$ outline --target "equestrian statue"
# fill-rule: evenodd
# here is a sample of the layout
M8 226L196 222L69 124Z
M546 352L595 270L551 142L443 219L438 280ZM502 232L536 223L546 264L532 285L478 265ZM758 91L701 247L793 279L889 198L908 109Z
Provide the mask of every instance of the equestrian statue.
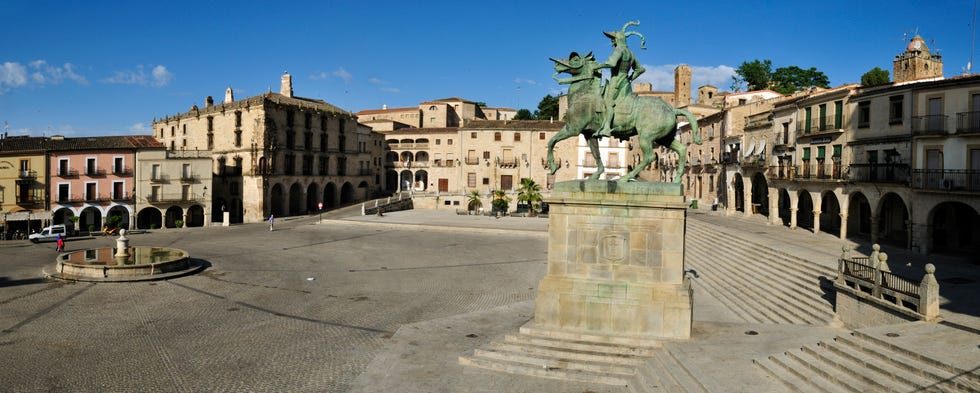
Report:
M626 38L635 35L641 37L641 48L645 50L645 39L640 33L626 30L631 26L639 26L639 21L629 21L618 31L603 33L611 39L614 50L606 62L598 64L591 52L583 56L573 51L566 59L553 59L555 72L553 78L560 84L569 84L568 107L563 128L548 141L548 163L552 175L557 171L553 150L556 142L583 134L597 165L597 171L590 176L590 180L597 179L605 171L598 148L598 140L602 137L614 137L625 141L636 135L643 154L643 160L626 175L620 178L620 182L634 180L640 171L657 158L653 150L653 143L667 147L678 153L678 165L674 183L680 183L686 165L686 146L676 139L678 115L686 116L691 125L694 144L702 143L695 116L688 111L676 109L659 97L638 96L632 91L631 83L645 71L627 45ZM602 84L602 68L611 69L611 79ZM570 74L569 78L557 78L560 73Z

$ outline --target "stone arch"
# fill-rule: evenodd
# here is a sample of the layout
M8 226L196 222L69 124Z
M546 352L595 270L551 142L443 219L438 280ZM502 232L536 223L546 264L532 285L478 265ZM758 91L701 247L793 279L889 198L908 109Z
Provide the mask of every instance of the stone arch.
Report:
M860 192L855 192L850 195L848 205L847 233L849 237L855 237L870 238L871 232L871 222L872 212L870 203L865 195Z
M909 218L909 211L907 206L902 197L895 193L889 192L883 196L879 202L878 210L878 234L877 238L879 242L897 245L908 246L909 238L908 224Z
M323 194L324 206L325 209L329 209L333 208L337 206L337 191L336 186L333 182L328 182L324 188Z
M70 227L74 225L69 218L74 216L74 212L69 208L62 207L55 210L52 216L52 224L63 224Z
M103 215L99 208L95 206L87 206L80 211L78 225L79 223L79 230L88 231L100 230L103 222Z
M403 170L400 174L400 190L405 191L411 190L413 187L414 178L412 172L408 170Z
M399 190L398 172L391 170L385 170L385 185L387 190L392 191Z
M270 203L269 210L270 214L277 216L282 216L284 211L284 195L282 185L275 183L270 192Z
M185 226L190 227L201 227L205 225L205 214L204 207L200 205L192 205L187 209L186 220Z
M787 189L783 188L778 190L778 195L777 206L778 216L784 226L790 226L792 222L792 212L793 202Z
M290 187L288 200L289 198L288 215L295 215L302 214L304 209L304 195L303 188L299 182L295 182Z
M928 246L930 252L953 254L961 254L976 255L980 254L980 216L974 208L961 202L947 201L937 205L929 212L928 219L931 242Z
M109 224L115 222L115 227L126 228L128 229L130 220L130 212L128 207L123 205L115 205L108 209L106 216L106 224ZM120 218L113 218L118 217Z
M166 210L164 219L164 223L165 227L170 228L177 228L176 221L179 220L183 220L183 209L178 206L171 206Z
M424 170L420 170L415 172L413 186L416 191L425 191L428 187L428 172Z
M349 182L345 182L341 188L341 202L340 200L341 205L346 205L354 202L354 189L353 185Z
M768 185L765 176L760 172L756 172L752 177L751 202L753 206L758 206L758 212L764 216L769 217L769 206Z
M814 202L809 191L802 189L798 193L797 227L813 229L814 225L813 216L814 206Z
M318 205L321 201L320 197L318 194L319 190L319 186L314 182L307 187L306 196L306 209L308 214L314 212L318 211Z
M420 151L415 153L414 161L421 163L424 163L429 161L429 156L428 152L424 151Z
M161 228L163 225L163 221L161 211L155 207L148 207L139 211L137 215L137 229L144 229Z
M741 174L735 173L733 177L732 185L734 192L734 210L745 212L744 187L744 183Z
M389 151L385 154L385 158L386 164L392 164L398 161L399 161L399 156L397 152Z
M821 200L820 231L840 236L841 226L841 206L836 194L830 190L822 192Z
M403 151L400 155L400 160L404 163L409 163L413 161L413 157L414 157L412 153L408 151Z

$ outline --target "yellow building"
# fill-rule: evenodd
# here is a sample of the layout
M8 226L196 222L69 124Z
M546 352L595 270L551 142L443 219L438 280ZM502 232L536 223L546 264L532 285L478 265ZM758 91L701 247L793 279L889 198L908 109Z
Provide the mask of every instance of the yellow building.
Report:
M26 234L40 229L50 220L51 216L47 203L47 181L46 150L47 138L29 137L7 137L0 140L0 221L0 233L7 238L17 231Z

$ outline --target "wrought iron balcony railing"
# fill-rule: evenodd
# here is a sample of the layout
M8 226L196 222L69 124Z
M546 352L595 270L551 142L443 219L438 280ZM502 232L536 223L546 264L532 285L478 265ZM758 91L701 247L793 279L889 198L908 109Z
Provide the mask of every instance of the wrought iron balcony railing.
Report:
M962 112L957 114L957 121L956 134L975 134L980 133L980 111L974 111L972 112Z
M947 120L948 116L944 115L924 115L922 116L916 116L912 117L912 133L917 136L926 135L943 135L947 134Z
M79 176L79 172L77 170L71 169L67 169L63 170L59 170L57 173L57 176L63 178L75 178Z
M885 163L883 164L850 164L848 167L848 179L857 182L883 183L900 184L908 184L910 180L910 173L908 164Z
M980 192L980 171L974 170L942 170L914 169L912 173L911 187L914 189L929 190L952 191L970 192L975 193Z

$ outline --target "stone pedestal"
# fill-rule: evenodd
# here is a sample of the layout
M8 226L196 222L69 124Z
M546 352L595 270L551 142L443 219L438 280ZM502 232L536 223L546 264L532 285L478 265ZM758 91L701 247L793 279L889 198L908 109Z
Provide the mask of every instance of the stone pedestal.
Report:
M222 226L230 226L230 212L223 212L222 215L223 220L222 222Z
M546 199L549 204L548 274L540 282L536 300L534 324L536 328L594 334L641 338L686 339L690 337L693 309L691 283L684 277L684 254L686 205L680 184L662 183L591 181L557 182L550 198Z

